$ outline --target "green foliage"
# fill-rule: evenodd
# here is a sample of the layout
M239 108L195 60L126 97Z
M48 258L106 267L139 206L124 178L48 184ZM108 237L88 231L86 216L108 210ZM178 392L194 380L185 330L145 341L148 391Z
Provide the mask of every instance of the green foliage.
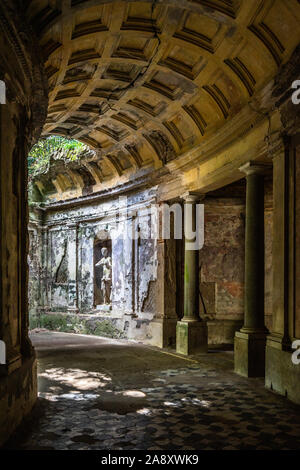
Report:
M108 320L104 320L100 322L99 322L91 334L95 335L96 336L101 336L118 339L119 338L124 338L124 333L117 328Z
M80 153L81 153L89 148L79 141L58 136L51 136L40 139L33 147L28 156L28 167L29 175L33 176L36 174L47 172L49 168L51 157L57 159L59 158L64 160L73 161L78 160Z
M53 331L82 334L101 336L118 339L125 338L124 332L115 327L111 321L107 320L99 320L87 321L75 315L51 314L44 314L40 315L30 315L29 322L30 331L36 328L42 328Z
M67 317L62 315L49 315L43 314L45 315L35 316L30 316L30 320L29 325L30 329L39 328L44 328L49 330L60 331L66 331L71 329L68 326Z
M32 330L38 328L40 328L40 324L39 317L35 315L29 315L29 329Z

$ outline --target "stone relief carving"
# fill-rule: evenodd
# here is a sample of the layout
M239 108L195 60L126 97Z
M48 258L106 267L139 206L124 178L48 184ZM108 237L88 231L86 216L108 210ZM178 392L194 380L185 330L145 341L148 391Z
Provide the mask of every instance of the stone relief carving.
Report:
M68 272L67 253L67 241L65 241L64 244L64 250L62 255L61 260L57 269L55 278L55 282L59 284L63 284L68 282Z

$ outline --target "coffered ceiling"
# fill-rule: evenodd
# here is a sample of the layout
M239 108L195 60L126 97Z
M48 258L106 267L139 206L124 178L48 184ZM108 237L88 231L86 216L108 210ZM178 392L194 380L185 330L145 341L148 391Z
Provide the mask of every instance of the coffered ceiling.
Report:
M299 41L300 6L296 0L211 0L121 1L86 0L28 0L27 14L37 34L42 48L49 85L49 109L44 134L56 134L81 140L97 151L85 163L85 171L92 173L95 188L117 179L121 181L160 167L213 137L220 127L235 116L279 70L280 66L288 60Z

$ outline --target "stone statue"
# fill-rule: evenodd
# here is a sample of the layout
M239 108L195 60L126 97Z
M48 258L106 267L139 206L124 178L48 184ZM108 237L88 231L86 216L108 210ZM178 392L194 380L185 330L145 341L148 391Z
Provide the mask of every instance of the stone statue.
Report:
M101 281L101 289L103 297L103 301L105 305L109 305L111 302L111 296L112 274L112 264L111 257L108 256L108 250L105 246L101 250L102 258L94 265L97 267L102 266L103 269Z

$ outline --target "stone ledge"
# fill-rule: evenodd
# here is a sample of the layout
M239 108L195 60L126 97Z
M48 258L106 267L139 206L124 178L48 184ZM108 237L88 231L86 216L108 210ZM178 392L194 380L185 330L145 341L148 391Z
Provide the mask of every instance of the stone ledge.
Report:
M181 354L188 355L204 352L207 352L208 347L207 340L207 326L206 322L202 321L189 322L183 321L178 321L176 327L176 352Z

